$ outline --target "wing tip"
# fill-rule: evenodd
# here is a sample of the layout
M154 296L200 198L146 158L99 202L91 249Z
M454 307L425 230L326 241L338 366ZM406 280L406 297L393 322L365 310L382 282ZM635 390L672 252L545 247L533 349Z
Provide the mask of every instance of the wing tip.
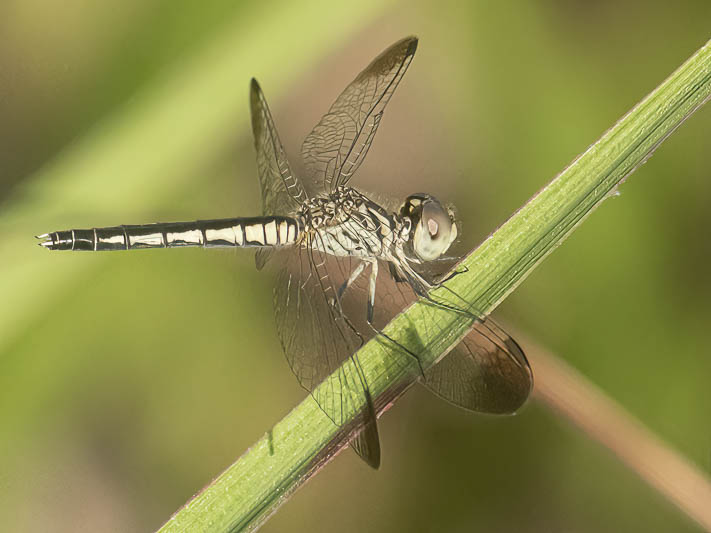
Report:
M354 438L350 443L351 447L360 458L370 467L375 470L378 470L381 464L381 450L379 440L379 433L377 429L377 424L375 420L369 420L365 425L361 433Z
M374 457L369 457L367 461L366 459L366 464L375 470L379 470L381 464L381 460L380 453L379 453Z
M263 112L262 107L262 92L259 84L256 79L257 78L252 77L250 83L250 105L252 129L255 145L258 146L259 141L262 130L262 126L261 121Z
M256 78L252 77L250 81L250 97L252 101L259 100L259 96L261 92L261 88Z
M406 56L414 55L417 49L419 39L416 35L411 35L402 40L408 44L406 51Z

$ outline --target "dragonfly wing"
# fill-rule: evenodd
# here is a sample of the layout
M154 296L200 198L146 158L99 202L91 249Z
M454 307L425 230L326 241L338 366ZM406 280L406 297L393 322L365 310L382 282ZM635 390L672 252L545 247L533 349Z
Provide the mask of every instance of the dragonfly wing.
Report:
M533 378L529 364L520 346L490 318L478 318L465 338L436 364L425 371L420 381L433 392L448 401L467 410L488 413L513 413L525 402L532 388ZM390 269L389 275L378 277L379 290L376 299L376 317L378 327L382 327L398 312L418 298L406 281L399 281L394 269ZM436 323L435 317L428 321L429 313L435 309L425 307L422 311L422 328Z
M264 95L257 81L252 79L250 91L250 102L254 142L256 151L259 180L262 198L263 215L276 214L287 215L295 212L307 198L306 194L301 184L293 173L280 140ZM271 254L271 249L265 248L257 251L256 258L257 269L261 269L267 261Z
M315 186L321 190L331 191L338 186L346 184L365 158L388 102L405 73L413 57L417 47L417 37L408 37L394 44L380 55L348 85L321 120L303 142L302 155L307 170L316 182Z
M529 396L533 383L533 376L527 360L519 345L490 319L481 322L477 322L467 336L444 358L426 371L422 383L435 394L456 405L468 410L496 414L510 414L520 408Z
M357 261L347 258L335 258L307 247L301 247L290 252L285 267L281 272L274 293L274 303L278 334L288 362L299 382L312 396L329 418L339 427L354 423L353 430L359 432L350 443L369 465L378 468L380 460L380 451L375 412L368 385L355 353L366 339L347 318L337 300L337 288L349 275ZM338 379L323 380L335 373Z
M368 390L366 391L367 407L363 410L362 415L363 420L360 432L351 440L350 445L355 452L370 466L375 469L379 469L381 453L380 450L377 420L372 399Z

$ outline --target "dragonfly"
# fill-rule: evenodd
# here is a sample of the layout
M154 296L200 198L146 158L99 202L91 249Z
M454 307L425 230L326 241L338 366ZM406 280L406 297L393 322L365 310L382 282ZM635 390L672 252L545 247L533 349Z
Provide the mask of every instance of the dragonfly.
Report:
M448 259L446 254L459 235L453 208L424 193L413 193L400 202L378 198L352 186L351 181L368 153L388 103L410 65L418 45L417 37L406 37L384 50L348 85L302 143L303 173L297 176L287 158L259 82L252 78L250 89L251 120L262 201L262 216L64 230L38 236L40 246L52 250L110 251L194 246L256 248L255 262L259 270L272 261L279 266L273 300L278 335L287 360L300 385L309 392L325 414L338 426L349 424L348 414L357 413L359 422L349 445L373 468L379 468L381 456L375 406L369 385L356 352L365 342L377 336L385 337L417 360L419 356L382 332L382 325L418 297L434 301L428 293L441 285L443 277L432 273L430 267ZM441 360L426 370L419 366L418 380L438 396L466 410L495 414L512 414L522 406L532 389L532 373L522 348L489 317L473 313L473 325L465 337Z

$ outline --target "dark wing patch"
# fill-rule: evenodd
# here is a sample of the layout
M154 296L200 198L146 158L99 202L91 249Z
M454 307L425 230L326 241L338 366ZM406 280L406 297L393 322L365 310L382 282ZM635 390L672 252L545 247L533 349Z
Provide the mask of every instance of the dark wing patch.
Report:
M434 393L457 406L473 411L496 414L512 414L521 407L530 394L533 383L533 376L527 360L519 345L491 320L487 319L483 322L477 322L469 333L454 349L435 365L426 370L422 383Z
M462 341L437 363L424 372L421 382L434 393L446 400L465 409L482 413L503 414L513 413L526 401L532 389L533 377L529 364L520 346L490 318L478 318ZM382 327L396 314L404 309L417 298L409 284L398 280L397 272L391 269L388 276L383 274L388 270L381 268L376 295L376 321L378 327ZM423 318L422 325L426 328L435 321L428 321L429 310L426 305L421 311Z

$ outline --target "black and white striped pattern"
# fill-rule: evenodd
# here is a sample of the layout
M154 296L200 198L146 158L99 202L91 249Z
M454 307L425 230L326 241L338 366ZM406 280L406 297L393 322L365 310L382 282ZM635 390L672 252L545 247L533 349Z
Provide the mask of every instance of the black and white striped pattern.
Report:
M301 233L299 222L295 218L279 216L263 216L265 217L240 218L184 222L132 225L87 229L75 229L56 232L39 236L43 240L39 245L52 250L107 251L190 246L211 247L273 247L295 244Z
M403 235L404 223L396 213L389 214L385 209L354 189L347 187L339 187L335 192L327 197L318 197L307 201L298 215L309 235L306 245L321 252L338 257L353 257L389 260L393 259L392 250L404 242L409 238L406 231Z

